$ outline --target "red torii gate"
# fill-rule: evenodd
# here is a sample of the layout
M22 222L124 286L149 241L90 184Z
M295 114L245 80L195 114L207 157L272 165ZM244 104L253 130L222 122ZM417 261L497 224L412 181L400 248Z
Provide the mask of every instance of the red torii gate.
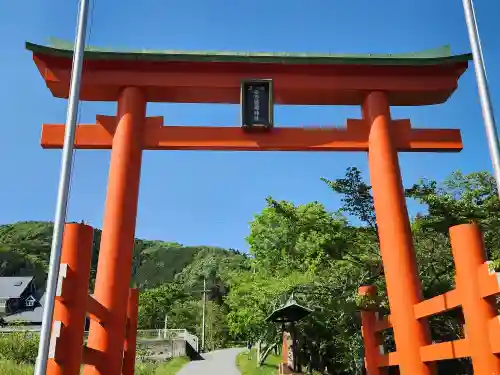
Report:
M416 318L413 308L422 298L397 152L459 152L462 148L460 131L449 129L414 129L408 119L396 120L391 119L390 106L414 105L431 105L445 102L456 89L458 80L468 66L469 54L453 56L446 48L421 54L348 56L266 53L142 52L112 52L94 49L86 51L81 88L81 101L118 101L117 116L97 116L96 124L78 125L74 147L81 149L111 149L110 170L94 299L105 310L108 317L104 325L92 320L88 345L85 349L86 375L119 375L122 369L125 328L142 156L142 150L348 151L367 151L380 239L380 245L391 311L391 321L398 350L398 364L403 375L421 375L433 373L433 367L421 358L420 349L431 345L426 321ZM147 102L208 103L240 104L240 81L251 78L272 79L277 104L329 105L358 105L362 107L362 119L348 119L345 129L277 127L268 132L258 133L245 132L239 127L216 127L164 126L163 117L146 117ZM54 48L27 43L36 64L49 89L55 97L67 98L71 71L72 49ZM45 148L63 148L64 125L45 124L42 129L41 145Z

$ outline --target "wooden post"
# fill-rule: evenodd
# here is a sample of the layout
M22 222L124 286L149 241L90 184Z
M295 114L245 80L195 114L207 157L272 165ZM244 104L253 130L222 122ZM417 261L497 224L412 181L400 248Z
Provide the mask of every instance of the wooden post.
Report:
M291 374L292 372L289 366L288 365L288 354L289 350L288 343L288 335L290 335L290 333L285 330L285 325L283 329L282 340L282 359L278 369L278 374L283 375Z
M485 299L481 295L479 279L479 269L487 260L481 231L476 224L463 224L450 228L450 234L452 251L456 268L456 289L460 295L465 323L464 329L469 348L475 375L493 375L500 374L500 358L493 353L489 338L489 322L498 315L493 303Z
M417 271L416 260L402 182L397 152L394 142L394 131L391 127L391 120L389 103L386 94L381 92L373 92L368 95L363 105L363 118L370 123L369 146L368 156L370 173L381 252L393 325L395 340L397 348L401 375L429 375L435 372L422 361L420 355L420 348L430 343L429 331L425 322L421 322L414 317L414 305L422 300L421 287Z
M82 361L83 335L85 326L86 306L89 285L93 240L93 228L83 224L70 223L65 225L62 248L61 267L59 282L59 289L54 306L53 327L47 369L47 375L79 375ZM60 333L55 330L60 328Z

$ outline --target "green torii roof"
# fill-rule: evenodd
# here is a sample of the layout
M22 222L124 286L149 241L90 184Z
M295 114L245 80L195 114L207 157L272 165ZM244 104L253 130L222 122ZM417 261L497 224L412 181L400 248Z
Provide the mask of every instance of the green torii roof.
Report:
M366 65L390 65L417 66L450 64L469 61L473 59L471 54L452 55L450 46L446 46L421 52L402 54L344 54L310 53L257 52L192 51L166 50L123 50L119 51L109 48L98 48L88 46L86 50L85 57L90 60L109 60L162 61L211 62L271 63L288 64ZM50 47L26 42L26 48L34 53L71 58L74 43L52 38L50 38Z
M302 319L312 313L313 311L301 305L297 304L295 300L291 299L282 307L273 311L266 319L266 321L285 323L292 322L296 322Z

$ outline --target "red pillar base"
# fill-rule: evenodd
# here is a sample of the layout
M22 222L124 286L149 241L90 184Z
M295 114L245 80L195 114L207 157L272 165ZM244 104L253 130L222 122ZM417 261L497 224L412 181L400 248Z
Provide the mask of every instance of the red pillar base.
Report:
M483 266L486 261L486 252L484 246L482 234L478 226L474 224L464 224L450 228L450 236L453 255L456 268L456 289L460 295L465 323L464 329L470 352L474 373L478 375L500 375L500 358L494 354L489 338L490 331L489 324L498 314L494 303L482 297L479 280L480 276L480 270L487 272Z
M91 263L93 240L93 228L83 224L73 224L65 224L64 232L59 280L59 293L56 297L53 320L53 327L51 341L51 348L47 365L47 375L79 375L82 358L82 345L86 312L86 305L89 283ZM59 327L60 333L55 332L54 327Z

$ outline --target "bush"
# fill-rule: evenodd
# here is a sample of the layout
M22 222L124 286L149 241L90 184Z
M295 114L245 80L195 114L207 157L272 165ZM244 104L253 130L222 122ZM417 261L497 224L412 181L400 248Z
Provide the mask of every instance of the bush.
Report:
M0 374L5 375L32 375L33 373L33 368L31 365L23 364L18 364L12 361L6 361L0 360Z
M33 372L33 367L36 362L37 353L38 349L39 337L38 333L23 332L19 331L17 332L0 334L0 375L31 375ZM172 375L178 372L182 366L189 362L189 359L185 357L177 357L160 364L148 361L144 362L137 360L135 375Z
M273 375L277 373L279 364L281 360L280 356L270 354L266 359L261 367L257 367L257 354L255 348L250 351L246 351L239 353L236 359L236 363L238 368L242 375Z
M136 366L135 371L135 375L150 375L154 374L154 372L157 366L153 363L137 363Z
M33 365L36 361L39 341L39 335L35 333L25 332L14 332L0 335L0 359L8 361L12 361L19 364L29 364Z
M186 357L178 357L171 359L165 363L160 365L156 370L155 375L173 375L178 373L184 365L186 365L189 361L190 360Z
M159 364L151 363L142 363L140 362L136 364L135 375L173 375L177 373L183 366L189 362L189 359L185 357L177 357L172 359L171 359L164 363Z

